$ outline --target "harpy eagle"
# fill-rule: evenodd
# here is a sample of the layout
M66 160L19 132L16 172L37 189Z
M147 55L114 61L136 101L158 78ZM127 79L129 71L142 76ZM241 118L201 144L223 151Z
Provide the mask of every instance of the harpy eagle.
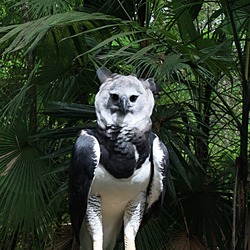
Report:
M153 91L155 90L155 84L152 79L142 80L132 75L126 76L112 73L104 68L99 68L96 73L102 84L95 98L95 104L97 119L97 128L81 130L75 142L69 176L69 209L73 230L82 250L112 250L115 246L117 240L122 233L124 240L125 250L136 250L135 237L144 219L160 208L163 202L166 186L166 176L168 164L168 150L155 134L151 132L151 116L154 105Z

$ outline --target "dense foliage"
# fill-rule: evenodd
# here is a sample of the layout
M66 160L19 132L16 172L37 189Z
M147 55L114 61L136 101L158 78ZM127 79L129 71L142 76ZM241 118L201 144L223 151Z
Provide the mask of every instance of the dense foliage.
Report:
M248 146L250 95L249 91L250 25L250 4L248 0L218 0L214 1L200 0L128 0L88 1L13 0L0 2L0 106L1 110L0 123L0 249L70 249L76 247L72 239L67 208L67 179L72 147L76 133L82 128L95 126L94 96L99 86L95 70L102 65L114 72L125 74L135 73L142 78L153 77L159 86L159 94L153 116L153 128L169 148L171 166L169 171L168 192L162 213L143 227L137 239L138 249L236 249L243 249L250 245L247 215L248 202L247 183L249 150Z

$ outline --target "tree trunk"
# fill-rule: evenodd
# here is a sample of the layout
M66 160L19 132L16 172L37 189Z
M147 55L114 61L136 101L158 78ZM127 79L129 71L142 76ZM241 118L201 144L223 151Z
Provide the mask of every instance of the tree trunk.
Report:
M29 129L32 134L35 134L37 130L37 105L36 86L34 83L31 88L30 94L31 102L29 113ZM34 53L32 50L27 56L26 63L27 61L27 75L30 76L35 67L35 58ZM28 2L25 2L22 7L23 15L23 19L25 23L30 21L29 13L29 9Z
M237 173L235 178L237 182L234 206L235 214L233 224L234 224L232 242L233 249L244 250L246 245L246 229L247 193L247 187L248 165L248 132L249 110L250 105L249 98L250 98L249 91L249 80L248 69L246 69L246 65L249 65L249 56L247 55L245 62L244 60L242 47L242 43L245 42L245 46L248 42L248 34L246 35L245 40L241 39L238 28L236 24L235 18L234 11L236 7L234 1L225 0L225 4L226 8L228 17L230 21L234 37L234 40L238 57L239 67L239 73L241 78L242 92L242 113L241 124L239 128L240 132L240 153L238 158L236 161L236 173Z

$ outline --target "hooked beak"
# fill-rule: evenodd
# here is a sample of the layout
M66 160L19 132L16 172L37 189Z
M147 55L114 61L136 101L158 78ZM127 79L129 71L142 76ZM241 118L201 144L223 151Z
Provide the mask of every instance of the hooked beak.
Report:
M120 99L120 109L125 115L127 113L129 106L129 101L127 97L128 96L122 96Z

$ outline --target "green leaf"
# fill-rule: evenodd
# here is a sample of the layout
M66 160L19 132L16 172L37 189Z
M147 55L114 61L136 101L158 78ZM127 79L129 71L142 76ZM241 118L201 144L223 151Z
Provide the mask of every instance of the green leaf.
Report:
M44 113L51 116L56 117L63 117L81 119L92 119L92 120L96 118L95 109L93 106L80 104L71 103L59 102L53 102L55 103L50 103L47 109Z
M37 244L37 241L42 242L50 225L51 218L47 208L49 198L50 196L51 184L56 181L50 176L45 176L49 170L49 161L40 159L42 155L38 149L30 144L29 145L27 129L24 123L19 120L19 124L8 127L0 131L0 215L0 225L1 223L0 231L2 239L6 239L10 236L8 232L16 233L19 234L24 242L30 239L30 248L33 244ZM33 238L36 234L38 239ZM33 235L32 239L29 237Z
M7 30L6 28L0 28L0 33L4 33L9 29L9 32L0 38L0 44L6 43L10 40L13 40L11 44L5 49L4 54L9 53L15 52L15 51L23 49L30 45L30 47L26 50L26 54L28 53L36 47L46 34L54 28L62 26L67 26L77 22L92 21L98 20L115 21L120 20L117 18L99 13L86 13L73 11L68 13L61 13L50 16L47 16L34 21L31 21L23 24L15 25L10 26Z

